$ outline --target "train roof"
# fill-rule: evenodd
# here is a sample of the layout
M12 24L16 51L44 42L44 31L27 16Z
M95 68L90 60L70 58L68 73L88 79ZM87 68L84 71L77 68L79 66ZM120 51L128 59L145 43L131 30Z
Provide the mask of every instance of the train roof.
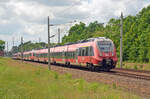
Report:
M84 43L88 43L98 41L111 41L112 43L112 40L105 37L98 37L96 38L89 38L85 40L79 40L81 41L67 43L64 45L60 45L52 46L51 49L52 47L51 51L53 51L55 49L56 51L55 47L58 47L60 51L61 50L65 48L62 48L68 45L71 45L69 46L74 45L72 47L75 45L73 44L77 45L75 44L79 45L78 44L80 45L81 43L81 47ZM24 54L33 53L41 53L48 52L48 48L44 48L44 49L35 50L24 52ZM74 48L69 48L70 50L74 50ZM16 53L19 54L21 53ZM66 48L65 50L67 50Z
M66 43L63 45L57 45L53 47L62 46L69 45L82 43L89 42L91 42L99 40L102 40L113 41L105 37L98 37L96 38L90 38L82 40L75 42L70 42Z

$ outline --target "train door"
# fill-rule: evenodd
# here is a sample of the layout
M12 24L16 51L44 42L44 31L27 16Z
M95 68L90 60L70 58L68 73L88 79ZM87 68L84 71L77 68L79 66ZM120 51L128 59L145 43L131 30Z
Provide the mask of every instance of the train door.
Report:
M89 46L85 48L85 61L84 59L85 63L90 63L91 61L90 62L91 58L90 60L90 54L89 56L90 52L89 54L90 47Z
M63 49L62 54L62 60L64 64L65 62L65 51Z
M86 47L83 47L81 51L82 51L81 54L82 58L81 59L81 63L83 63L84 64L86 60Z
M68 52L69 46L67 46L67 49L65 53L65 62L66 62L70 61L68 59Z
M79 48L78 51L78 62L81 66L82 58L82 48Z
M88 54L89 58L89 62L92 63L93 62L92 59L93 59L92 56L94 56L94 51L92 46L90 46L89 49L89 56Z
M79 47L78 49L77 47L75 56L76 64L78 64L78 60L79 52Z
M55 56L54 58L55 54L54 56L55 52L55 47L53 47L52 56L52 61L55 62L55 58L54 60Z

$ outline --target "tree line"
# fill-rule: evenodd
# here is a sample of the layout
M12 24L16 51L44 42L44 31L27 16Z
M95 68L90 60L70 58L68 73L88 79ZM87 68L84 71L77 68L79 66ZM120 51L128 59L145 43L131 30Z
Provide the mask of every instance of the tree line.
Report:
M141 62L150 62L150 5L147 7L142 9L137 15L133 16L130 15L126 17L124 17L123 22L123 59L124 61ZM64 44L68 42L75 42L82 39L85 39L93 37L105 37L109 38L113 40L117 49L117 54L119 58L120 40L120 19L111 18L108 23L105 25L101 23L97 23L99 22L97 21L90 23L87 27L85 23L80 22L80 24L75 24L77 25L73 26L70 28L68 36L64 36L62 40L62 44Z
M0 41L0 51L4 51L5 47L5 41L1 40Z

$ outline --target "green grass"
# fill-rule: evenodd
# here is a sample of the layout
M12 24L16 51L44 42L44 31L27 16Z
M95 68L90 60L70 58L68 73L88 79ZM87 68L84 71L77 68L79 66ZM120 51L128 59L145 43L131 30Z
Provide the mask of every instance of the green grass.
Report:
M57 72L52 71L48 71L47 68L46 68L39 66L35 66L32 64L17 62L13 60L6 58L0 58L0 99L139 99L141 98L137 96L130 93L128 93L118 89L114 83L112 86L94 82L93 83L89 83L82 79L73 79L71 75L72 74L66 74L62 75L57 73Z
M123 62L123 68L129 69L142 70L150 70L150 63L139 63L127 62ZM117 66L118 67L120 67L119 60Z

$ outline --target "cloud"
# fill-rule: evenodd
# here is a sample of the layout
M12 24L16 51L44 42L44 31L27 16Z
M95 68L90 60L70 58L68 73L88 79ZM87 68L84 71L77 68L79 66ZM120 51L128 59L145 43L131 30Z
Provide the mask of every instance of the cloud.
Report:
M106 22L111 18L117 18L119 17L121 12L123 12L125 16L130 15L128 14L133 15L134 15L138 13L140 9L141 9L149 2L142 0L92 0L90 4L89 4L91 11L90 9L91 15L94 18L92 19L98 18L96 19L102 22Z
M33 21L31 22L36 21L37 21L42 18L49 15L51 18L55 18L54 17L53 13L50 13L51 9L50 11L50 7L45 6L37 3L32 3L28 2L30 3L24 2L10 2L9 1L8 6L13 6L13 10L12 10L15 15L16 13L16 16L21 17L19 18L29 21Z
M0 39L2 39L8 41L12 41L6 38L12 38L13 36L19 39L22 35L24 37L24 41L29 41L27 40L35 41L33 42L38 41L39 36L40 37L42 42L43 41L47 42L47 16L50 16L50 23L53 24L65 24L52 27L51 28L51 34L56 34L57 34L57 30L59 28L61 28L61 37L62 37L66 34L68 34L69 27L70 27L75 23L67 23L75 20L80 21L82 21L88 23L92 21L98 20L100 22L105 23L111 18L118 18L120 17L120 13L123 12L124 16L131 15L135 15L144 7L149 5L150 1L148 0L58 0L8 0L0 0L0 30ZM57 42L57 36L51 40L54 42Z
M54 0L22 0L22 2L30 2L34 3L35 2L43 5L50 6L59 6L57 7L63 6L76 5L80 5L80 3L81 5L80 0L58 0L60 1ZM21 0L16 0L14 1L18 2Z

